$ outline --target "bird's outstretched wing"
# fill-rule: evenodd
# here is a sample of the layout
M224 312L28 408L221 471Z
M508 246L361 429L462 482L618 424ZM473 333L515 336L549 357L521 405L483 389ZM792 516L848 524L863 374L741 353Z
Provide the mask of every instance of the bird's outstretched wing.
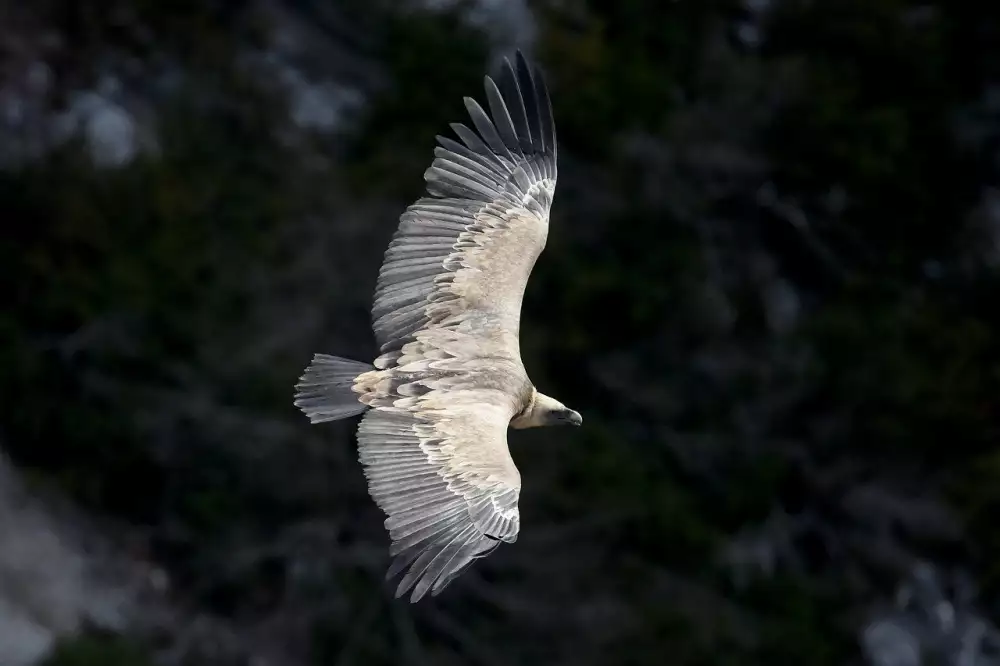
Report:
M476 131L456 122L451 125L460 141L439 136L433 162L425 174L428 195L408 207L386 252L379 275L372 312L373 328L382 352L375 367L393 367L416 332L429 328L454 328L489 336L516 350L521 303L527 279L547 239L549 210L556 185L556 136L549 93L539 71L533 72L519 51L514 68L506 59L497 81L485 76L485 89L490 115L473 98L464 100Z
M506 432L515 405L507 394L497 389L472 388L471 376L439 379L431 390L415 399L396 401L402 406L377 408L366 413L358 429L359 453L372 497L388 516L385 523L392 540L390 553L396 557L386 577L392 577L407 569L397 588L397 598L412 588L411 601L416 602L429 591L435 596L475 559L491 552L501 541L512 542L517 538L520 520L517 505L521 479L507 449Z

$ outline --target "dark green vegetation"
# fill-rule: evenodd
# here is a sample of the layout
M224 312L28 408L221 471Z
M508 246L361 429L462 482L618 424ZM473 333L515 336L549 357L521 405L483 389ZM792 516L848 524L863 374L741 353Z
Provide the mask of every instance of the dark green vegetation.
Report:
M550 241L527 292L521 347L536 384L584 413L585 429L512 436L512 450L524 478L522 538L477 567L439 599L414 609L388 602L381 517L367 497L350 441L352 424L311 429L291 405L291 386L313 351L370 357L367 309L382 252L402 207L419 193L435 135L462 116L461 96L480 93L489 39L450 13L404 12L391 2L345 2L332 20L319 2L286 3L371 67L370 104L342 136L284 140L284 103L231 61L235 49L263 38L244 3L181 3L167 22L153 3L120 1L136 22L159 26L141 43L93 3L48 3L47 20L71 36L56 86L78 85L103 52L134 54L154 69L163 51L189 71L186 85L157 107L160 153L116 169L96 170L73 144L30 166L0 173L5 234L0 242L0 392L2 445L18 464L129 530L140 529L186 600L198 607L247 624L293 610L308 623L315 663L399 663L400 649L438 663L598 664L699 666L851 663L870 603L889 596L917 557L973 571L988 613L1000 593L1000 306L1000 213L986 208L998 178L998 110L986 91L1000 81L1000 6L894 0L778 1L761 20L761 44L751 49L734 38L745 13L731 1L537 2L539 58L549 76L560 140L561 169ZM50 666L145 664L131 649L82 641L52 657ZM769 543L771 571L734 565L723 555L754 533ZM922 519L926 504L950 508L954 519ZM299 533L315 523L325 526L314 543Z
M152 662L144 650L125 640L115 638L86 636L67 640L58 646L49 657L44 660L40 666L151 666Z

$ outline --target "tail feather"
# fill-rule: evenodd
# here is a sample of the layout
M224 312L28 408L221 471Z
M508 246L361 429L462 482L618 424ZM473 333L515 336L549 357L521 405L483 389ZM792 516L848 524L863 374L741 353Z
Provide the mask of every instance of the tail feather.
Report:
M368 407L359 401L359 395L352 390L355 378L359 375L374 369L373 365L339 357L316 353L295 387L295 404L314 424L346 418L361 413Z

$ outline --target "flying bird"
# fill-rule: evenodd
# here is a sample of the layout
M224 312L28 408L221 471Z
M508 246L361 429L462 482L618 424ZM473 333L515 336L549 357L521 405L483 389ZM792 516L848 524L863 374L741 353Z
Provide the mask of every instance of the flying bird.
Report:
M385 513L393 560L386 578L405 572L396 590L397 599L412 589L411 602L439 593L476 559L489 554L502 542L515 542L521 525L518 504L521 479L507 446L507 429L582 423L582 415L536 389L526 373L519 351L520 310L527 281L548 237L549 215L557 180L557 143L551 102L542 74L517 51L515 67L505 58L498 78L483 77L489 114L474 98L463 98L475 131L462 123L450 124L458 140L438 135L434 159L424 175L427 193L404 211L379 271L372 312L373 331L381 351L372 364L316 353L295 387L295 403L314 424L364 414L357 430L358 450L371 497Z

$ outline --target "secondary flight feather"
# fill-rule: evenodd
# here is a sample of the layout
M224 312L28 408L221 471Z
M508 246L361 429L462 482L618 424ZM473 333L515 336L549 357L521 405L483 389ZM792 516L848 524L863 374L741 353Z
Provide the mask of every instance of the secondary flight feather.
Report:
M372 311L373 330L381 352L372 364L317 353L296 385L295 403L314 424L364 414L358 429L358 451L372 498L384 512L394 560L386 577L402 574L395 596L410 592L413 603L428 593L438 594L476 559L486 555L503 542L514 543L521 527L518 506L521 479L507 446L507 429L582 423L580 414L538 391L528 377L519 353L520 314L524 290L534 265L545 246L557 176L557 142L551 102L542 74L518 52L513 66L506 58L498 78L484 77L487 110L471 97L464 100L473 126L450 124L458 140L438 135L432 163L425 173L426 195L407 208L387 250L378 277Z

